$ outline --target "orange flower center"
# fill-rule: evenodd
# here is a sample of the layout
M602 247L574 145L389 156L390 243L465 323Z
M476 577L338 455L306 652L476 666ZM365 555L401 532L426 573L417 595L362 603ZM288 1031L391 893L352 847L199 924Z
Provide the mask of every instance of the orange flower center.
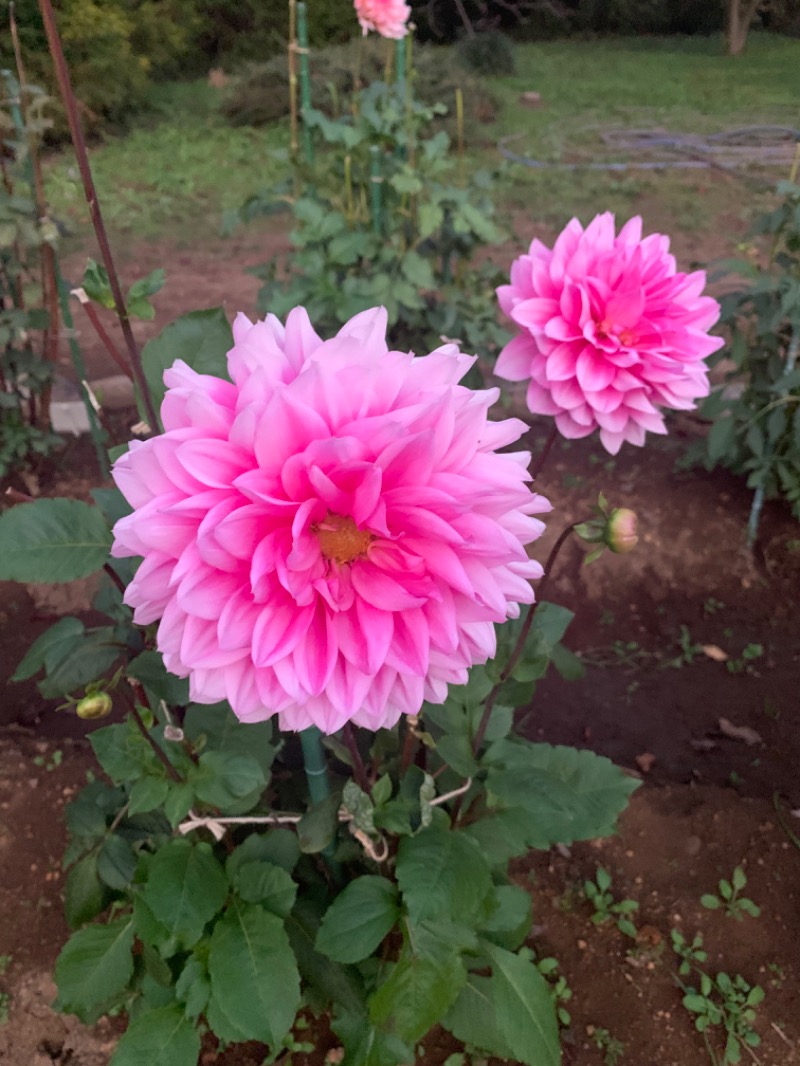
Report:
M312 528L318 537L322 555L340 565L349 563L366 554L373 537L371 533L359 529L351 517L338 515L329 512L321 523Z

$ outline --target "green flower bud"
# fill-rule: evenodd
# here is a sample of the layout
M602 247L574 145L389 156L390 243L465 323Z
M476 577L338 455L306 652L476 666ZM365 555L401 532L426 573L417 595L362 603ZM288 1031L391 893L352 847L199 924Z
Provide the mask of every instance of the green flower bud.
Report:
M85 720L95 720L104 718L111 712L113 703L110 695L106 691L92 695L86 696L78 702L76 709L78 717Z
M608 517L605 535L605 543L613 552L622 554L632 551L638 542L637 524L638 520L635 512L626 508L615 508Z

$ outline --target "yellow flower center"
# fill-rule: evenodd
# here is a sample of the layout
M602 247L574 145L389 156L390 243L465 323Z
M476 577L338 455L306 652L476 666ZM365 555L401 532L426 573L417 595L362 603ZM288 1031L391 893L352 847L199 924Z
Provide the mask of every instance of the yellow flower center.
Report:
M321 523L312 528L318 537L322 555L340 565L349 563L366 554L373 537L371 533L359 529L351 517L338 515L329 512Z

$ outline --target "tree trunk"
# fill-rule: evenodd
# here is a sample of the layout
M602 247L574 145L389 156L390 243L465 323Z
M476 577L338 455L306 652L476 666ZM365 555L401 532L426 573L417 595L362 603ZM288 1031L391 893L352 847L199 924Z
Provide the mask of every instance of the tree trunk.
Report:
M761 0L727 0L726 38L727 54L731 56L738 56L744 51L750 26L761 4Z

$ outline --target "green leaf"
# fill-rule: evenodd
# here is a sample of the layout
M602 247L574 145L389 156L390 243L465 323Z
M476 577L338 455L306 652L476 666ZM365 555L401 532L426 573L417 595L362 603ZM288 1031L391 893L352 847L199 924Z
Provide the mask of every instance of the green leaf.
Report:
M251 903L259 903L267 910L284 919L290 912L294 904L297 892L297 885L288 872L280 867L267 862L249 862L241 865L237 870L235 886L242 900Z
M194 780L195 793L203 801L223 811L229 811L234 808L238 811L251 809L257 802L267 782L260 765L253 755L239 754L213 750L202 753L199 760L199 768Z
M228 380L226 355L233 345L232 331L222 307L191 312L170 323L156 338L149 341L143 348L142 357L147 382L155 407L159 408L165 392L163 373L178 359L182 360L198 373L212 375Z
M90 300L99 304L106 309L113 309L115 305L107 270L104 266L89 257L84 273L81 286Z
M496 982L495 977L487 977L470 974L457 999L442 1021L443 1027L453 1034L462 1043L483 1049L502 1059L513 1059L513 1053L501 1033L497 1023L495 1002Z
M192 805L194 798L194 789L190 783L173 784L168 782L169 790L163 804L164 815L174 829L186 817Z
M170 792L170 782L164 777L159 777L148 775L138 779L131 788L128 804L128 811L129 815L150 811L162 805Z
M736 425L732 416L719 417L711 427L707 441L708 456L713 464L727 457L734 447L736 439Z
M616 821L638 783L620 771L610 760L589 751L517 740L503 740L492 746L485 759L490 767L486 782L488 791L508 806L526 810L530 814L529 843L531 847L546 848L554 844L609 835L614 832Z
M530 1066L558 1066L561 1060L557 1023L552 994L546 981L533 964L525 959L493 945L486 945L493 967L493 998L496 1010L496 1023L502 1039L511 1050L513 1058Z
M732 881L733 889L737 892L741 891L747 884L747 879L743 869L738 865L734 870L732 876Z
M233 852L226 861L226 872L231 883L235 885L239 867L246 863L257 862L266 862L279 866L288 873L292 872L300 856L300 850L296 834L288 829L275 828L265 833L252 833Z
M122 1036L111 1060L111 1066L197 1066L201 1044L199 1032L178 1005L170 1005L148 1011L136 1019Z
M489 866L474 840L462 833L432 826L411 837L404 837L399 844L396 872L397 880L412 922L419 923L427 919L446 917L469 924L478 915L491 887Z
M585 667L577 655L561 643L557 643L551 650L551 659L555 668L563 679L569 681L576 681L582 679L585 675Z
M184 731L189 740L196 745L204 743L205 749L224 753L247 755L256 758L265 775L269 774L274 756L273 737L273 726L270 721L248 724L239 722L226 701L215 705L191 704L187 709L184 721Z
M134 282L128 292L126 299L126 307L130 316L152 321L155 316L155 311L148 298L159 292L165 283L166 275L164 269L158 268L145 277Z
M206 844L193 845L187 840L180 839L171 841L156 852L152 859L143 898L157 920L188 949L199 940L206 925L222 907L228 891L227 881L221 867Z
M0 516L0 580L49 583L67 582L88 576L102 568L107 559L111 543L111 534L99 509L76 499L42 499L12 507Z
M338 812L340 804L340 796L333 795L310 807L297 826L298 838L300 849L303 853L314 854L323 851L333 840L336 834L338 825Z
M112 889L121 890L126 888L130 883L136 870L137 862L136 854L130 844L120 836L112 835L105 841L98 854L97 867L97 873L101 880Z
M55 976L58 988L60 1010L75 1014L84 1022L91 1024L115 1002L129 983L133 973L133 960L131 952L133 941L132 921L129 916L104 925L94 925L86 927L73 934L62 950L56 963Z
M61 661L47 667L46 677L37 685L43 696L50 698L81 690L91 683L102 679L124 651L114 640L115 635L113 627L102 627L99 629L86 632L76 647L63 657Z
M707 909L715 910L721 906L721 901L716 895L710 894L703 894L700 899L701 905Z
M444 219L444 215L443 210L440 205L431 203L424 203L419 205L418 212L418 227L420 240L424 240L430 237L442 226Z
M436 742L436 749L441 758L457 773L464 777L470 777L477 773L478 767L473 754L471 742L467 736L445 734Z
M370 999L370 1019L381 1029L409 1043L417 1041L442 1019L457 997L468 976L461 957L454 953L435 958L414 955L407 948L389 976L378 988Z
M316 941L316 949L336 961L344 963L356 963L366 958L374 952L399 919L400 913L397 903L397 891L392 882L380 876L362 876L350 882L336 898L325 914Z
M204 1011L210 995L210 984L205 967L196 956L191 956L187 961L176 983L175 990L177 998L185 1003L185 1015L195 1021Z
M44 632L30 647L11 678L12 681L22 681L31 678L43 667L47 673L76 649L84 638L85 630L84 624L78 619L73 617L64 617Z
M402 1066L414 1060L414 1051L404 1042L395 1036L381 1032L374 1026L366 1015L353 1011L342 1011L333 1019L332 1028L343 1044L347 1066Z
M494 908L488 921L481 926L481 931L484 936L500 946L512 951L519 947L529 932L531 924L531 897L522 887L515 885L500 885L495 887L492 897Z
M188 679L176 677L168 672L164 666L161 654L155 651L144 651L131 661L125 670L129 676L139 681L159 700L163 700L170 706L185 706L189 701L189 684Z
M105 907L105 891L98 878L97 869L97 857L90 853L74 865L67 876L64 891L64 903L67 922L71 929L75 929L96 917Z
M314 946L321 922L323 904L319 901L301 898L286 921L285 926L308 997L317 996L322 1009L329 1009L331 1003L339 1005L348 1012L364 1014L366 1009L363 982L356 968L339 964L317 951Z
M275 1049L292 1026L300 1003L299 977L295 958L281 920L257 906L242 906L234 904L215 927L211 939L209 959L212 998L235 1028L249 1039L261 1040Z
M127 724L121 723L94 730L90 736L90 743L102 768L115 784L132 781L147 772L155 772L160 764L142 735Z

